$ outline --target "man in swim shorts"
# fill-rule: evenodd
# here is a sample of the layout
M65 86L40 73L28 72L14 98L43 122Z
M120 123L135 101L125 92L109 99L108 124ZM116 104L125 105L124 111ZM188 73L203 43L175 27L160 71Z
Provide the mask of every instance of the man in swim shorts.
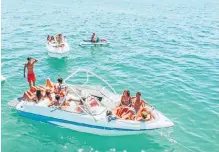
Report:
M31 87L33 82L33 86L35 86L35 85L36 78L34 72L33 68L34 70L34 65L38 60L32 58L30 57L27 58L27 63L25 63L24 68L24 79L25 77L25 73L26 67L28 71L27 75L27 79L29 83L30 89ZM35 61L32 62L31 60L33 59Z

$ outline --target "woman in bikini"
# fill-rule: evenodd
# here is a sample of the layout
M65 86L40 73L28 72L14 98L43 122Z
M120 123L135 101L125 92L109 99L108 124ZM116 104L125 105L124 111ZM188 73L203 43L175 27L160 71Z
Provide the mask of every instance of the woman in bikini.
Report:
M119 106L119 108L118 106L115 110L115 114L119 117L120 117L130 109L129 107L131 107L132 100L130 94L129 90L124 90L123 94L121 98L121 102Z
M31 101L32 100L36 102L37 103L41 100L42 96L41 90L39 88L32 86L31 89L25 92L24 91L23 100Z
M149 121L153 119L155 119L155 118L154 114L149 110L145 108L147 107L141 107L136 115L134 119L138 121Z
M130 107L132 102L132 101L129 90L125 90L123 93L122 98L121 96L121 101L120 105L122 106L126 106Z
M48 88L46 88L45 93L45 94L42 99L44 100L44 99L48 98L50 102L52 102L52 98L53 99L51 94L51 90Z
M34 86L31 86L30 90L25 91L23 96L23 100L34 100L32 99L36 96L36 92L37 88Z

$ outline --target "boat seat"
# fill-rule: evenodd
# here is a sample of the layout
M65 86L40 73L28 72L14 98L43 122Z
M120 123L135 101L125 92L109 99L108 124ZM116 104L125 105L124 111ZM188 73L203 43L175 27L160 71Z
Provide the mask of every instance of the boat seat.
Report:
M68 98L75 101L80 101L80 97L76 96L72 94L68 94L67 97Z

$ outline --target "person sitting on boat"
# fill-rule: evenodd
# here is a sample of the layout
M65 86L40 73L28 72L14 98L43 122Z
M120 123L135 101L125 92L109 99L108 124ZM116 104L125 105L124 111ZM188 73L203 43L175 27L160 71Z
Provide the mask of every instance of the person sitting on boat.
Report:
M56 87L56 93L58 94L61 92L59 91L64 91L65 94L67 94L67 87L64 83L63 85L63 79L62 78L58 78L57 81L58 81L58 85Z
M36 90L38 89L34 86L31 86L30 90L24 92L23 99L24 100L33 100L36 95Z
M130 95L130 91L128 90L124 90L123 95L121 97L121 101L120 105L122 106L126 106L131 107L132 99Z
M41 100L42 96L41 90L39 88L32 86L31 85L31 89L25 92L24 91L23 100L31 101L30 100L36 101L35 102L37 103Z
M39 102L42 98L43 97L41 89L37 88L36 93L36 100L35 98L36 103L40 103Z
M119 116L123 115L121 114L124 113L129 110L129 107L131 107L132 101L129 90L124 90L123 95L121 97L121 102L119 106L114 110L114 114L118 116Z
M67 101L67 97L66 99L65 92L64 91L60 91L59 94L61 103L63 103L63 105L68 106L69 106L69 103Z
M64 47L65 44L64 43L62 36L62 34L58 34L56 38L57 46L58 47Z
M91 37L91 42L94 42L95 44L96 40L95 33L93 33Z
M133 101L133 105L132 105L135 110L136 114L138 112L140 108L144 106L146 102L145 101L141 99L141 94L142 93L138 92L136 93L136 97L132 97Z
M53 106L60 106L60 96L58 94L55 96L55 100L51 102L48 106L48 107Z
M134 119L138 121L149 121L155 118L153 114L151 113L152 112L147 109L145 108L147 107L141 107L136 115Z
M98 38L94 32L91 37L91 42L96 43L100 41L99 36Z
M45 100L47 97L51 103L52 101L52 97L50 88L47 87L45 91L45 94L42 99Z
M119 117L124 120L129 120L144 121L149 121L153 119L154 119L154 115L150 112L152 111L147 110L145 107L141 107L143 108L140 108L137 114L135 112L133 109L129 109L129 110L122 114L123 115Z
M128 111L127 111L120 116L121 119L126 120L133 120L135 116L135 111L132 109L128 109Z
M140 116L138 119L138 121L150 121L152 118L150 114L145 112L142 112L141 118Z
M50 89L50 93L56 92L56 85L51 82L49 78L47 79L46 80L46 88L49 88ZM45 87L44 86L44 88L45 88Z
M51 40L51 36L49 34L47 37L47 42L49 43Z
M56 41L54 37L55 36L51 36L50 43L56 43Z

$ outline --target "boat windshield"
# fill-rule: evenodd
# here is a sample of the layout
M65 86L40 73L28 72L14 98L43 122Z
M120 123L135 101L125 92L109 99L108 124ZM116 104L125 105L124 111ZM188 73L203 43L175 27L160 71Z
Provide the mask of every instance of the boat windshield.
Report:
M103 97L105 101L106 100L113 100L109 98L116 93L112 86L107 82L103 79L92 72L89 71L84 69L80 69L73 73L64 80L65 84L67 84L69 88L69 94L79 99L82 105L83 103L83 109L80 110L82 110L88 114L94 115L98 115L104 113L102 112L106 111L106 106L102 103ZM99 85L94 85L90 84L93 83L97 84L97 81L97 80L101 80L98 84L101 84Z
M111 92L115 94L116 94L116 92L114 88L105 80L96 74L88 70L84 69L78 69L67 77L64 81L65 83L70 84L75 84L83 86L91 87L100 91L105 91L105 93L108 92L108 93ZM97 85L92 85L94 84L99 84Z

